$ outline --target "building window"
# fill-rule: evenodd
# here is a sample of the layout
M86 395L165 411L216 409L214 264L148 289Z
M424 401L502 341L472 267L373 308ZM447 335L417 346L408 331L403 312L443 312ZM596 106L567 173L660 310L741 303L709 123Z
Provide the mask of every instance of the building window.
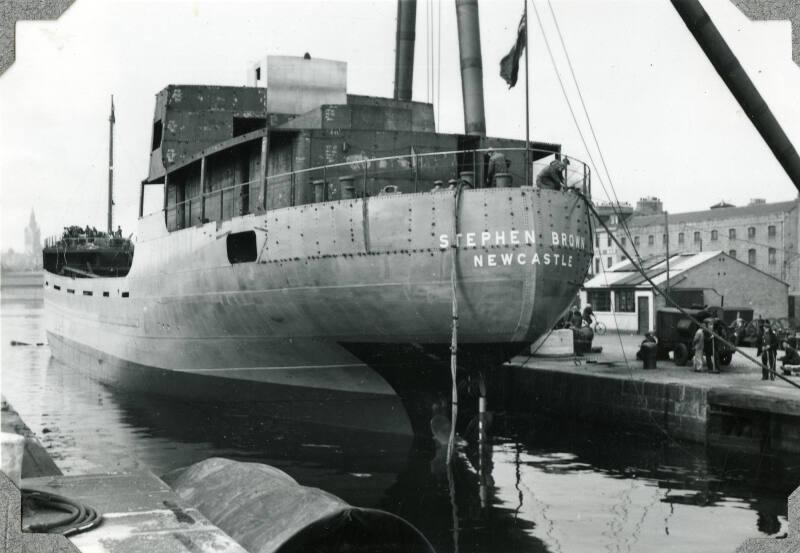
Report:
M621 236L620 239L621 245L624 247L626 244L626 238L625 236Z
M718 239L718 231L716 230L712 230L711 233L711 240L713 241L717 241Z
M667 242L667 237L666 233L663 233L662 236L662 244L666 244Z
M731 228L730 230L729 228L729 240L736 240L736 229Z
M635 298L634 290L615 290L615 312L628 312L630 313L635 312Z
M610 312L610 290L587 290L587 302L592 305L594 312Z
M600 260L599 258L595 258L595 274L599 274L600 272Z
M776 236L776 229L775 225L769 225L768 228L768 238L775 238Z
M737 257L737 253L735 249L732 249L731 251L730 249L728 253L730 257L735 258Z
M768 262L771 266L776 264L776 249L774 248L769 248L768 253Z
M678 235L678 243L680 244L684 244L685 240L685 236L683 232L680 232Z
M756 236L756 228L754 227L748 227L747 236L748 234L748 239L754 239Z
M612 247L612 238L610 234L608 235L607 236L607 247Z
M152 145L151 150L155 150L159 148L162 143L163 125L161 119L153 123L152 141Z
M693 234L693 237L694 243L700 243L701 241L701 236L699 231L695 231Z
M613 258L611 257L607 257L607 262L606 267L609 268L613 265Z
M648 245L654 245L654 237L653 235L649 235L648 238Z
M634 242L635 246L639 246L640 244L640 238L638 235L634 237Z
M598 232L596 235L595 243L595 247L599 248L600 246L600 237Z
M756 250L754 249L749 249L748 252L748 264L753 265L757 264L756 263Z

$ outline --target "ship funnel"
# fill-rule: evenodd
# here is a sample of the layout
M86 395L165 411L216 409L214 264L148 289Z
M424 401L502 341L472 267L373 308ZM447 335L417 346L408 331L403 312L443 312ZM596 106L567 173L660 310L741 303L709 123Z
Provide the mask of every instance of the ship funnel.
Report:
M486 135L484 107L482 63L480 39L478 4L477 0L456 0L456 5L463 98L465 126L465 133L471 135Z
M416 0L398 0L395 64L394 98L398 100L410 101L412 97L416 18Z

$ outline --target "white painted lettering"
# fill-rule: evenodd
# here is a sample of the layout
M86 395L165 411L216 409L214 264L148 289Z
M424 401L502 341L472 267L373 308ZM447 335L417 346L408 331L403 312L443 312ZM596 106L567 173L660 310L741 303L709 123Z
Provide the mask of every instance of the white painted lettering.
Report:
M554 253L553 256L554 261L554 265L558 265L558 261L559 261L560 254L556 253Z
M567 235L566 233L562 233L561 236L561 245L563 246L567 246Z
M569 237L569 245L570 247L574 247L575 246L575 242L574 239L575 239L574 235L570 234Z
M559 236L557 232L553 231L552 234L552 244L554 245L558 245L559 243Z
M533 231L531 230L526 230L525 233L525 243L528 244L535 244L535 235Z
M474 255L474 267L483 267L483 256L481 255Z
M488 261L487 262L488 266L492 267L496 266L496 255L494 254L490 254L486 257L488 257Z
M456 239L455 244L456 242L456 247L459 247L460 245L460 240L462 237L462 233L457 233L456 235Z
M543 257L544 259L544 263L545 265L549 265L551 260L550 254L549 253L545 253Z
M511 230L510 233L510 241L512 245L517 245L520 243L519 240L519 231L517 230Z
M482 232L481 235L481 245L484 246L490 241L491 237L491 233L489 232Z
M532 264L540 264L541 262L538 253L534 253L532 260Z
M521 253L517 255L517 263L521 265L523 265L526 263L525 259L527 258L526 257L524 253Z
M472 232L466 234L466 243L467 247L474 247L475 245L475 239L476 233Z
M498 245L502 243L504 245L506 244L505 231L500 231L495 234L495 244L499 244Z
M449 246L449 240L447 235L446 234L442 234L439 238L440 244L440 248L443 249L447 249Z
M568 266L571 268L573 265L573 257L571 254L568 258Z
M501 254L501 258L503 266L507 266L511 264L513 259L513 255L512 253L508 253L506 254Z

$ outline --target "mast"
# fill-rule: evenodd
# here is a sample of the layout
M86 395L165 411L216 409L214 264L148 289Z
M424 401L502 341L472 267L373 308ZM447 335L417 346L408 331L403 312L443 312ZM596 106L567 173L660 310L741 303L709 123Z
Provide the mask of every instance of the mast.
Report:
M797 189L800 190L800 157L794 147L740 63L698 0L671 0L674 7L702 49L705 54L779 162Z
M485 121L482 65L478 5L478 0L456 0L456 6L463 99L464 107L465 133L471 135L486 136Z
M413 71L414 61L416 14L416 0L398 0L395 63L394 98L398 100L410 101L412 97Z
M115 118L114 109L113 94L111 97L111 110L109 120L109 155L108 178L108 202L107 225L108 234L113 234L112 217L112 212L114 203L113 200L113 143Z

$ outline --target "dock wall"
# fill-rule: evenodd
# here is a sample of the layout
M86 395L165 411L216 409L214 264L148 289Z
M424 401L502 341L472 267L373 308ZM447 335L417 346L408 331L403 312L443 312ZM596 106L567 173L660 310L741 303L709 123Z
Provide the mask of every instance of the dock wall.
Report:
M519 413L531 413L542 412L558 416L603 424L630 427L643 427L664 429L675 438L704 443L706 439L707 390L679 383L644 382L616 376L607 376L595 374L584 374L526 367L504 366L497 381L496 399L504 409Z

